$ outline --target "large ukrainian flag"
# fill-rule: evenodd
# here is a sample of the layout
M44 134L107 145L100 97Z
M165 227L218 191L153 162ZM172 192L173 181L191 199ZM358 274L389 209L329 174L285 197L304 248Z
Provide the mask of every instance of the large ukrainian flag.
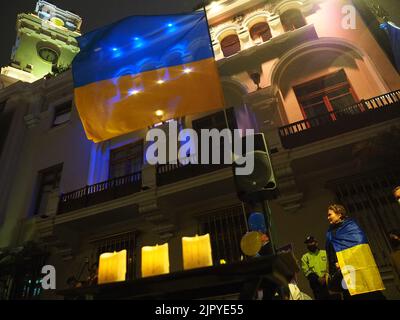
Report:
M330 229L327 234L327 245L332 244L337 256L339 265L350 294L354 295L381 290L385 290L378 268L376 264L365 234L353 219L346 219L338 229Z
M396 25L392 22L388 22L387 25L387 29L392 47L392 49L394 56L397 68L397 69L400 73L400 27Z
M133 16L78 37L80 52L73 61L73 70L75 102L88 139L99 142L149 126L160 121L223 107L223 99L221 86L210 40L206 14L202 11L187 14L160 16Z

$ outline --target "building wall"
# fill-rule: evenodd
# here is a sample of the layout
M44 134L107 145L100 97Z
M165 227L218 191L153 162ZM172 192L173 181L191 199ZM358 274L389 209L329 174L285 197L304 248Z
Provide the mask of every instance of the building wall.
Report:
M12 164L13 179L9 182L9 196L5 207L6 219L1 227L3 231L0 233L1 244L5 246L9 245L21 237L19 230L22 222L33 217L37 198L39 171L63 163L62 177L60 183L60 193L81 188L87 184L89 168L89 162L90 150L92 143L86 139L79 117L75 108L72 109L71 120L67 123L58 127L52 127L55 109L59 104L68 101L72 101L71 84L60 91L50 90L46 96L46 102L42 100L38 101L31 97L39 97L41 88L37 85L28 89L27 96L22 102L26 104L25 111L16 113L14 120L18 122L20 126L11 128L7 139L9 144L20 144L20 151L5 150L4 161L12 159L9 154L16 160ZM29 125L24 121L24 117L32 116L34 113L36 121L30 128L25 128ZM15 133L24 134L20 141L16 140ZM14 107L19 107L17 103Z
M382 77L385 87L392 91L400 87L400 78L397 72L383 51L375 40L373 36L356 10L356 29L344 29L342 26L342 20L343 16L342 11L343 6L352 4L351 0L326 0L319 5L320 9L314 14L307 17L307 22L312 23L315 27L319 38L326 37L338 38L346 41L356 46L362 53L366 63L371 64L375 67L378 74Z
M343 29L342 22L344 15L342 11L343 6L351 4L350 0L323 0L317 2L311 10L306 6L297 1L279 2L273 6L272 12L281 13L288 9L295 8L301 9L308 25L313 25L319 39L315 42L308 42L303 45L293 47L282 55L276 51L276 58L263 62L260 66L261 72L260 87L265 88L272 86L281 90L284 106L289 124L303 119L299 105L292 89L293 85L303 83L339 69L344 69L359 99L366 99L398 89L400 85L400 76L376 41L358 13L356 13L356 29ZM217 59L225 59L224 66L231 64L233 69L237 69L235 56L223 58L222 52L219 48L220 41L227 35L235 33L240 35L242 50L252 48L255 44L248 34L250 28L256 22L265 21L269 23L273 37L283 36L284 32L279 18L275 17L260 7L247 14L240 25L234 20L214 26L214 40L218 42L214 47ZM242 71L231 75L231 79L240 83L251 92L256 91L256 86L250 78L249 74L252 70L243 66ZM264 49L275 51L274 47Z

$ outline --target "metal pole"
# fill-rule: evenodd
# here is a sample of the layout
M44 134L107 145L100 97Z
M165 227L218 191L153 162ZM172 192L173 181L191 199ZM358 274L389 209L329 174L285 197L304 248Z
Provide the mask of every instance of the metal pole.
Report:
M269 236L271 249L273 255L275 255L276 254L275 249L274 240L272 235L271 224L271 212L269 206L268 201L261 201L263 209L263 212L266 220L268 236Z

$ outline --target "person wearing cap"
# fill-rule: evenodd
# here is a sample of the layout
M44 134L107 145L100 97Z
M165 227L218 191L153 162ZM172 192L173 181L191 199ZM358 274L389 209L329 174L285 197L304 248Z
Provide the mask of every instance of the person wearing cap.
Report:
M313 292L314 296L316 300L326 300L331 299L327 286L326 277L328 273L328 268L326 251L319 249L317 240L312 236L308 236L304 242L307 246L308 252L303 255L301 259L302 271L309 281L310 286Z

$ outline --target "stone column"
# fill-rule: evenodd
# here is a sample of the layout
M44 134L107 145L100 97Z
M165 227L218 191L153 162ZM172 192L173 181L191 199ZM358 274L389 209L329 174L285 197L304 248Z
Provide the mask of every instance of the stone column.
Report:
M21 84L22 88L18 88L10 94L10 97L7 101L3 113L12 113L11 123L8 132L7 136L0 155L0 225L1 229L0 236L0 247L11 245L15 236L18 233L16 229L20 218L20 212L12 212L12 216L8 209L10 200L10 196L17 174L27 130L24 124L23 118L27 111L30 103L22 93L23 87Z

